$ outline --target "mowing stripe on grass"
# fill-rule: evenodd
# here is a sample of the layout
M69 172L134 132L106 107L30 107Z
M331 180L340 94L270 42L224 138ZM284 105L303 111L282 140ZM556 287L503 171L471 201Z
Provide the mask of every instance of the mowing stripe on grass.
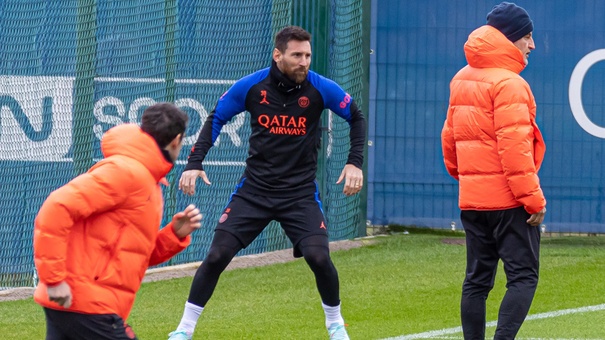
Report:
M573 314L596 311L605 310L605 304L598 305L577 308L560 310L557 311L528 315L525 320L535 320L556 317L564 315ZM455 327L453 328L449 328L402 336L383 339L386 340L397 340L420 339L433 338L449 334L462 333L462 327ZM495 321L487 322L485 327L492 327L497 326L497 320Z

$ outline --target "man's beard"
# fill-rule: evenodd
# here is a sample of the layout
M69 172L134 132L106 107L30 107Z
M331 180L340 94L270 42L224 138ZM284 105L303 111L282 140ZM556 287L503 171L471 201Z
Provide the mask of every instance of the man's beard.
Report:
M296 70L292 71L287 74L286 75L293 81L298 84L302 83L306 78L308 73L309 72L305 69L301 69L303 70Z

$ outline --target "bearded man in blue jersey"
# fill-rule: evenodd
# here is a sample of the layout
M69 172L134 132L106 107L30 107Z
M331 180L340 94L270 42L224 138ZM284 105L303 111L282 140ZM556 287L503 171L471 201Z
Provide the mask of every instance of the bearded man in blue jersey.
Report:
M327 108L350 123L350 149L347 161L337 183L344 183L343 193L348 196L357 194L363 186L362 164L366 130L365 119L352 97L333 81L309 70L311 59L311 34L298 26L288 26L276 34L272 65L238 80L219 100L215 108L207 119L189 156L187 165L178 185L185 194L194 195L197 177L211 185L201 163L218 137L222 127L236 115L243 111L249 111L252 130L249 141L249 152L244 173L218 222L208 254L195 274L182 318L177 330L170 334L170 340L191 339L198 319L216 286L220 275L238 252L249 245L272 220L278 221L292 243L295 257L303 257L313 272L325 314L326 325L330 339L349 339L340 310L339 283L338 274L330 257L327 225L322 209L316 176L321 133L321 113Z

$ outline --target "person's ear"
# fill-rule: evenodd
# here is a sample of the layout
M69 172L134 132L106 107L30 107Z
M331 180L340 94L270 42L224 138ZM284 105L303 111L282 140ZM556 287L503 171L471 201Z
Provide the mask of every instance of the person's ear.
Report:
M183 140L183 135L184 134L180 133L170 142L171 146L176 147L180 145L178 144L181 144Z
M281 51L278 50L280 49L274 48L273 53L273 59L276 63L277 62L281 59L282 54Z
M174 139L169 142L165 149L175 149L179 147L183 140L183 136L182 134L178 134Z

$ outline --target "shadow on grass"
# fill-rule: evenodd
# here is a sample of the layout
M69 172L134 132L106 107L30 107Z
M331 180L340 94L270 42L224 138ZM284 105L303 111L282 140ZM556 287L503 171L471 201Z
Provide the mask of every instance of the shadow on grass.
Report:
M447 229L439 229L423 227L402 225L390 225L385 228L386 234L399 234L404 233L415 234L434 235L452 237L459 237L464 238L465 236L464 232L460 231L454 231Z
M571 235L564 233L543 233L541 240L541 244L546 246L587 247L605 247L605 234L579 234ZM390 235L399 234L418 234L444 236L450 238L464 238L465 236L464 232L459 230L454 231L447 229L439 229L424 227L401 225L389 225L382 229L381 233Z
M578 236L568 236L564 234L563 235L559 234L550 233L542 236L541 241L542 245L558 246L573 247L605 247L605 235L592 235L590 234Z

